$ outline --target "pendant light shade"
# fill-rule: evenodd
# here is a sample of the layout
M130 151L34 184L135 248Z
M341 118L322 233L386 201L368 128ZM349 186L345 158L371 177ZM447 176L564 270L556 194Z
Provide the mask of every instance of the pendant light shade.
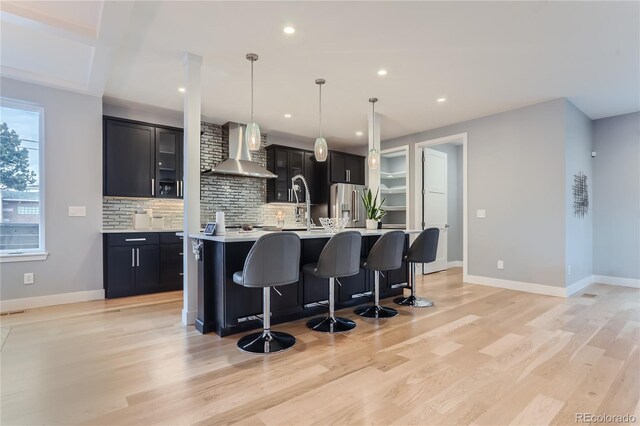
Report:
M250 123L247 124L245 132L245 142L247 146L250 151L259 151L261 144L261 136L260 129L258 124L254 122L253 105L254 107L253 72L253 68L254 62L258 60L258 54L248 53L245 58L251 62L251 118Z
M380 168L380 155L379 151L375 147L375 103L379 100L376 98L370 98L369 101L372 105L372 118L371 123L372 131L371 133L372 147L369 151L367 160L369 168L374 170Z
M328 146L326 140L322 136L322 85L326 83L324 79L318 79L314 82L319 86L319 135L315 142L314 147L314 155L317 162L326 162L328 155Z

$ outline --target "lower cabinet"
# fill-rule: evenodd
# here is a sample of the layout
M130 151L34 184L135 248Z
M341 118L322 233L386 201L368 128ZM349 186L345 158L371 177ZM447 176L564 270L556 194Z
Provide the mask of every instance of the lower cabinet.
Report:
M181 238L172 233L124 233L122 234L105 234L103 243L104 247L104 280L105 294L107 298L112 298L160 292L165 291L178 290L182 289L182 249Z

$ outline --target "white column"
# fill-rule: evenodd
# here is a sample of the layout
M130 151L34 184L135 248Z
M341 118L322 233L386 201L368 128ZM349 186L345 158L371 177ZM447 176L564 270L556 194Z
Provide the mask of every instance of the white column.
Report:
M380 114L375 112L375 118L372 112L368 112L368 151L374 148L380 151ZM367 167L368 173L368 177L367 184L375 196L380 184L380 168L373 170Z
M200 232L200 139L201 117L201 71L202 57L186 52L183 60L185 93L184 98L184 148L183 163L184 177L183 196L184 230L185 236L183 240L183 299L182 322L186 325L194 324L197 313L197 291L198 265L192 252L192 239L188 238L188 234Z

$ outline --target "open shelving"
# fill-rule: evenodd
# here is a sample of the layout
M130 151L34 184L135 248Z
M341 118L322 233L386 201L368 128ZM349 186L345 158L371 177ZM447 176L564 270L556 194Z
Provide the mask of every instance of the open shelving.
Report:
M382 220L382 224L383 228L406 228L408 220L408 193L408 146L401 147L381 151L380 172L380 194L385 200L382 207L387 213Z

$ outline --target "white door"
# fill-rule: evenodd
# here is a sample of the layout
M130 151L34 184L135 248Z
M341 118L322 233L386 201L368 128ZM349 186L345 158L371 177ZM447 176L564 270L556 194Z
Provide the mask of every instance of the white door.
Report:
M447 242L448 238L447 209L447 154L433 149L423 148L423 182L424 196L423 213L424 229L435 227L440 229L436 260L437 261L423 265L423 274L441 271L447 269Z

